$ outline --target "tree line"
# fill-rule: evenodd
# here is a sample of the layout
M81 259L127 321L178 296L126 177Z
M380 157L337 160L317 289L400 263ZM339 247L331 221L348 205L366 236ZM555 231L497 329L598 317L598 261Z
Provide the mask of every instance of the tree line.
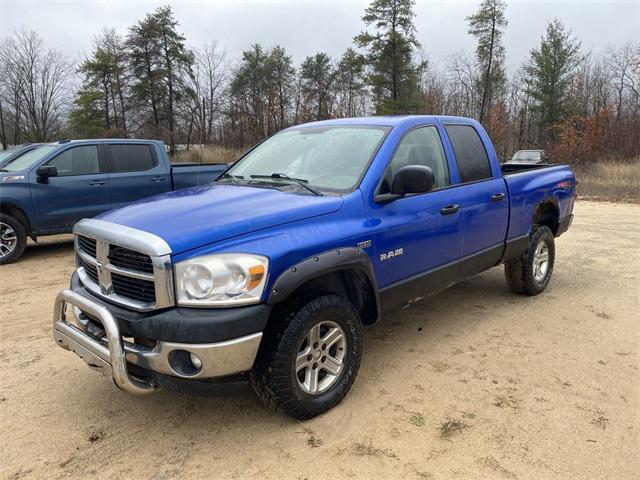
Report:
M363 29L338 59L319 51L296 65L284 46L251 45L238 59L231 59L212 42L196 47L189 46L170 7L160 7L135 23L124 34L105 27L95 37L90 54L76 66L59 50L47 49L38 33L23 28L0 40L0 141L4 149L13 144L56 140L63 137L135 137L164 139L172 155L179 145L221 145L229 147L247 147L286 127L308 121L373 114L433 114L460 115L478 119L489 132L502 158L522 148L546 148L555 160L587 163L602 159L631 159L640 156L640 43L611 47L600 57L583 51L580 43L558 18L549 21L539 41L516 72L506 72L504 34L508 26L505 0L481 0L476 12L467 18L468 32L478 42L474 53L452 52L445 64L435 65L424 54L415 26L414 0L373 0L362 15Z

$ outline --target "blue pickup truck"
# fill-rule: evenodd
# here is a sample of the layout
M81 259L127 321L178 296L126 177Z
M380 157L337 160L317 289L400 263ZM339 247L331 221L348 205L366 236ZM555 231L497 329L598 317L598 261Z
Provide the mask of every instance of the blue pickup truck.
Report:
M146 197L191 186L201 185L212 182L226 169L227 165L204 165L180 163L170 164L163 142L150 140L101 139L91 140L64 141L36 146L25 146L0 163L0 265L15 261L23 254L28 236L35 240L40 236L71 232L73 225L82 218L92 217L111 209L120 207Z
M192 389L249 380L264 403L297 419L309 419L337 405L353 384L363 355L362 329L389 313L485 270L504 263L507 282L515 292L530 295L542 293L550 281L555 259L555 239L571 226L576 178L567 165L500 165L487 134L478 122L464 118L423 116L394 116L323 121L285 129L250 150L212 185L157 196L75 225L77 267L69 288L60 292L55 301L53 328L55 342L81 356L88 365L112 377L117 387L134 394L147 394L159 387Z

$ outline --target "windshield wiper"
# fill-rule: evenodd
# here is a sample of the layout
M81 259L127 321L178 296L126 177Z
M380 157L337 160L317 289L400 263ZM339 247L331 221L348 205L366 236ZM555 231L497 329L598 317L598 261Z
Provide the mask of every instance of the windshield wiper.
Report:
M219 177L216 181L228 178L232 180L235 183L239 183L238 180L240 180L244 179L244 177L240 175L235 175L225 172Z
M314 188L308 185L308 180L288 176L288 175L281 173L274 172L269 175L251 175L251 178L260 179L272 178L288 180L296 183L308 191L317 196L323 196L323 194Z

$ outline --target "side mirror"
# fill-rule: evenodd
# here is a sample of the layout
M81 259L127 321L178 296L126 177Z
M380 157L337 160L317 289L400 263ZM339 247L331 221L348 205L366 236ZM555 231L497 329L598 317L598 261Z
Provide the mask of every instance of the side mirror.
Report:
M37 180L41 183L47 183L47 179L50 177L55 177L58 175L57 168L58 167L46 165L40 167L36 170Z
M399 169L394 176L391 188L391 195L402 195L428 192L432 190L434 182L434 177L433 170L429 167L421 165L408 165Z

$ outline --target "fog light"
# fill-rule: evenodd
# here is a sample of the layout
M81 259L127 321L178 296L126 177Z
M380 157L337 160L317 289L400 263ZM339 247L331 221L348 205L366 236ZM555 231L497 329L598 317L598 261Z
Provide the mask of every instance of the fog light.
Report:
M189 357L192 364L196 371L200 371L202 367L202 362L194 353L190 353Z

